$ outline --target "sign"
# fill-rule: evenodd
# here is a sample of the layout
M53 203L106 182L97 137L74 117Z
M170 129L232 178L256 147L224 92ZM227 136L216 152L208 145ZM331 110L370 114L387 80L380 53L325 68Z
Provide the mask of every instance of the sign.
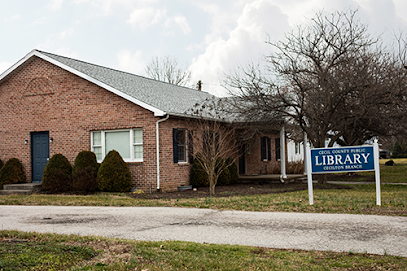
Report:
M373 146L359 146L357 147L329 148L323 148L311 149L311 153L312 173L332 173L345 172L368 171L374 171L374 155Z
M379 162L379 152L377 140L375 140L373 146L359 146L336 148L323 148L311 149L307 143L305 164L306 168L308 184L309 199L310 205L313 205L313 195L312 174L335 173L344 172L375 171L376 189L376 204L381 205L380 173Z

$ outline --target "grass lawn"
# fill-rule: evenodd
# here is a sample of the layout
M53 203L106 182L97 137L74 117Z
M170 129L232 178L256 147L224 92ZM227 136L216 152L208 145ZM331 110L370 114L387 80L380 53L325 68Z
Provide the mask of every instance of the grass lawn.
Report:
M407 158L399 158L395 159L381 159L379 160L380 166L380 171L381 183L407 183ZM366 176L370 176L374 177L375 172L366 172L364 173L358 173L359 175ZM392 160L396 163L395 164L394 166L386 166L384 165L388 160Z
M272 249L232 245L202 244L187 242L172 241L152 242L112 239L100 237L85 237L50 234L28 233L13 231L0 231L0 270L125 270L407 270L407 258L386 255L382 256L348 252L339 253L331 252Z
M271 194L240 196L192 198L166 199L141 199L131 198L127 193L102 193L91 195L45 195L41 194L25 195L16 195L0 196L0 205L50 205L73 206L154 206L181 207L206 208L224 210L261 211L271 212L275 211L296 212L346 213L361 214L396 215L403 216L407 216L407 186L403 185L388 185L384 184L381 186L382 200L382 206L376 206L376 195L374 183L367 185L350 185L350 189L314 189L314 205L310 206L308 200L308 190Z

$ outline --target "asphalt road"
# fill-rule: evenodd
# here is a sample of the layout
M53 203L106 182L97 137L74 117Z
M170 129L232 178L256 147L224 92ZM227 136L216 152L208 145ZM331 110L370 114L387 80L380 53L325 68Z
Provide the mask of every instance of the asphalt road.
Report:
M224 211L201 209L157 207L72 207L50 206L0 206L0 225L2 229L84 235L93 235L140 240L178 240L202 243L236 244L275 248L287 248L312 250L365 252L375 254L386 254L407 257L407 217L398 217L363 215L259 212Z

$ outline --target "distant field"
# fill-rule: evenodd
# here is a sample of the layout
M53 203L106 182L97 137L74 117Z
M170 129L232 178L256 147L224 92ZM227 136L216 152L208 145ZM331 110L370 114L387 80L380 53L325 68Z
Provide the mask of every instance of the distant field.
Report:
M407 164L407 158L393 158L395 159L391 158L393 159L381 159L380 158L379 163L384 165L387 161L392 160L397 164Z

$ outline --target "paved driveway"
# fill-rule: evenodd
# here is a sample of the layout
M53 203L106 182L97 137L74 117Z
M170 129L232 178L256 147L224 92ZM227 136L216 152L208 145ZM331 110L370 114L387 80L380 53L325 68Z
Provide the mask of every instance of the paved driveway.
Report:
M277 248L289 248L311 250L344 251L363 252L381 254L397 255L407 257L407 217L396 217L361 215L329 214L243 212L239 211L224 211L200 209L157 207L71 207L49 206L0 206L0 224L2 229L13 229L25 231L50 232L63 234L94 235L140 240L178 240L204 243L238 244L254 246Z

